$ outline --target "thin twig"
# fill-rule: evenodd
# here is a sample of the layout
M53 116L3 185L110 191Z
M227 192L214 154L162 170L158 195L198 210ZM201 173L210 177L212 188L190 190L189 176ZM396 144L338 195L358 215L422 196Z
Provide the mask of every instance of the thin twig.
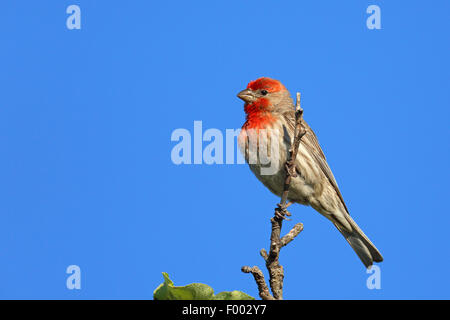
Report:
M261 256L263 257L266 263L266 267L269 273L269 281L273 296L270 293L261 270L257 267L243 267L242 271L248 273L252 273L254 277L258 287L260 297L264 300L273 300L271 299L281 300L283 295L283 290L284 270L279 261L279 255L281 248L285 246L293 240L303 229L303 224L299 223L294 226L286 235L281 238L280 235L283 221L286 217L292 215L285 209L293 203L291 202L287 203L289 190L292 177L296 177L296 172L295 163L301 139L307 133L302 124L303 116L303 110L300 104L300 93L297 94L295 113L295 119L294 140L289 152L289 156L285 166L286 170L286 176L283 191L280 202L277 205L274 216L271 219L272 228L270 237L271 241L269 253L263 248L260 252Z
M253 276L258 287L260 297L264 300L274 300L273 296L270 293L269 288L268 288L263 274L261 270L256 266L252 268L248 267L249 266L245 266L240 270L245 273L251 273Z
M295 239L298 235L303 229L303 224L301 223L297 223L290 231L289 233L288 233L280 239L281 243L281 247L283 247L285 246Z
M296 176L295 169L295 162L297 155L301 139L306 133L306 131L302 125L303 115L303 109L301 108L300 101L301 96L300 93L297 93L297 97L295 113L295 122L294 137L294 141L290 149L289 157L286 163L286 176L283 193L280 201L279 206L281 206L281 210L285 210L286 206L286 202L288 199L288 195L290 186L291 178Z

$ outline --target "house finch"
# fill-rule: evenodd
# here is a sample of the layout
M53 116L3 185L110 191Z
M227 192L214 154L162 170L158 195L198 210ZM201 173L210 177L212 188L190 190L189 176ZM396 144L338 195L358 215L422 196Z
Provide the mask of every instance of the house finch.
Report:
M244 109L247 117L238 139L239 147L254 174L274 194L281 196L284 187L285 175L285 165L293 139L295 126L295 112L293 102L287 89L277 80L263 77L249 83L246 89L239 93L238 97L245 102ZM383 260L381 254L350 216L333 174L328 165L326 159L315 134L304 120L302 122L306 132L301 141L295 163L296 176L291 178L291 183L288 196L289 201L312 207L332 222L348 242L366 267ZM271 161L276 163L276 168L270 175L262 172L267 162L263 162L254 154L264 149L273 150L274 142L277 142L277 151L269 156ZM252 146L251 137L256 133L256 147ZM262 146L263 136L268 146ZM262 136L261 131L265 132Z

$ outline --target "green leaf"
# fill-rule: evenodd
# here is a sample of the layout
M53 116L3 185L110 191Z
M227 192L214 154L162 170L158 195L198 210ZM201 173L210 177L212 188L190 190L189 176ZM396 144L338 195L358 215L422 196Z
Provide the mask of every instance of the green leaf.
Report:
M211 300L214 295L214 290L207 285L199 283L195 283L184 286L174 286L167 273L163 273L164 281L154 292L154 299L157 300Z
M175 286L167 273L163 272L164 282L160 284L153 294L155 300L255 300L254 298L240 291L222 292L215 296L214 291L210 286L200 283L194 283L184 286Z
M214 296L213 300L254 300L256 299L252 297L243 292L234 290L236 291L226 292L228 291L222 292Z

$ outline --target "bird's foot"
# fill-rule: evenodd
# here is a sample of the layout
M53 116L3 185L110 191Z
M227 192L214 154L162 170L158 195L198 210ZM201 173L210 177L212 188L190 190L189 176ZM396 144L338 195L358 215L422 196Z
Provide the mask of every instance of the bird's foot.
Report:
M296 177L297 177L296 169L295 168L290 161L287 161L285 164L285 168L287 176L290 176L295 178Z
M292 204L290 201L288 204L277 204L277 208L275 208L275 217L279 219L280 220L291 220L288 218L285 217L287 216L291 216L291 213L286 208Z

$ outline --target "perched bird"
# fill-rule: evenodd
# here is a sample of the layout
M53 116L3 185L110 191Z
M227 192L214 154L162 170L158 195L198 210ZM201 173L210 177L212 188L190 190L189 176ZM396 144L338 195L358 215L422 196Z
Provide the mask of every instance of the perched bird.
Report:
M240 92L237 96L245 102L244 107L246 119L238 138L239 147L254 174L270 191L279 196L282 194L286 172L285 165L293 139L295 126L295 112L294 105L289 92L281 82L267 77L263 77L249 83L246 89ZM382 262L383 258L380 253L351 217L342 196L332 172L327 163L326 159L315 134L303 119L303 125L307 133L302 137L295 164L296 176L292 178L287 200L304 205L309 205L332 222L345 238L367 268L375 262ZM276 157L272 154L269 159L276 162L276 170L270 174L264 174L261 169L265 166L254 153L261 149L271 150L270 146L274 143L275 138L277 143ZM263 142L260 135L256 140L257 147L252 146L250 136L255 132L265 131L274 133L264 140L271 145L267 146L257 145ZM257 159L252 162L248 159Z

